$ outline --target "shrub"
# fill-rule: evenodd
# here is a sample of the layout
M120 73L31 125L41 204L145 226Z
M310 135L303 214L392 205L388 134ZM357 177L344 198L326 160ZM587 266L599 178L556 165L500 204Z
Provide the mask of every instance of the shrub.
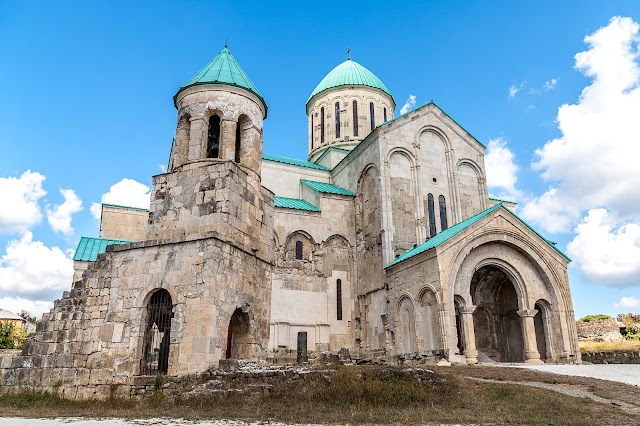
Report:
M23 327L17 326L7 322L0 322L0 349L21 349L27 338L27 332Z
M603 314L595 314L591 315L588 315L584 317L579 319L579 321L586 322L590 322L591 320L610 319L611 317L607 315Z

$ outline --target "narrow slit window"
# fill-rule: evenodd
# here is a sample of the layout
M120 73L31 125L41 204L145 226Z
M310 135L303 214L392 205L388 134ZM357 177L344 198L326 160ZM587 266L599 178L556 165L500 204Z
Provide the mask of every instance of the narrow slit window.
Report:
M358 114L357 101L354 100L353 103L353 120L354 136L358 137Z
M220 117L216 115L212 115L209 119L209 124L207 144L207 158L219 158L220 138Z
M386 122L387 120L387 111L386 107L384 108L383 109L383 121Z
M436 222L434 208L434 199L433 195L429 192L427 199L429 222L429 236L432 237L437 234L436 233Z
M373 131L375 127L375 115L374 106L373 102L370 102L370 119L371 131Z
M300 241L296 241L295 246L295 258L298 260L302 260L303 258L303 243Z
M337 279L336 284L336 306L337 320L342 320L342 286L341 279Z
M234 158L235 162L239 164L240 162L241 140L241 126L240 119L237 123L236 127L235 142L235 153Z
M313 149L314 141L314 117L312 114L311 119L311 149Z
M336 138L340 138L340 133L341 129L340 122L340 106L339 102L335 102L335 136Z
M321 108L320 127L320 143L323 144L325 140L325 130L324 126L325 114L324 107Z
M440 194L439 199L439 210L441 226L441 230L443 231L447 229L448 227L446 209L446 201L444 196Z

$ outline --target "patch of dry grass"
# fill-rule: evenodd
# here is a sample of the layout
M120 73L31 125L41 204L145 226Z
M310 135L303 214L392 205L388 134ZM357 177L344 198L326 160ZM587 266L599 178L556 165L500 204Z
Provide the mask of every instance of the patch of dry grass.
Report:
M470 367L437 368L429 379L419 381L409 372L397 367L339 367L335 372L327 372L302 380L291 380L285 377L269 378L270 390L250 393L208 393L197 396L171 396L156 394L142 400L112 398L105 401L69 401L51 393L34 392L0 396L0 405L3 415L37 417L73 416L145 418L158 416L194 419L217 419L270 420L286 422L346 424L418 424L449 423L555 425L575 425L640 424L640 419L630 416L614 405L601 404L544 390L510 384L483 383L467 379L468 376L515 380L548 381L556 378L527 370L508 368ZM638 392L629 394L628 387L621 385L630 398L638 399ZM594 387L610 383L591 380ZM564 377L559 379L570 383L573 378ZM234 387L239 383L229 383L229 387Z
M611 352L615 353L640 351L640 341L636 340L626 340L615 342L599 342L588 340L579 341L579 346L582 353L593 352Z

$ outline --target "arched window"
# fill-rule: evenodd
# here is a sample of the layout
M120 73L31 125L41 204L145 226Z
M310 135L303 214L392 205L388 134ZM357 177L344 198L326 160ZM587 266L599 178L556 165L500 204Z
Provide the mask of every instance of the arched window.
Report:
M387 110L385 106L383 109L383 121L386 122L387 120Z
M325 140L325 136L324 119L325 121L324 107L321 108L320 129L320 140L321 144L323 144Z
M428 207L429 225L429 236L432 237L437 234L436 233L436 225L434 207L434 199L433 195L429 192L427 202Z
M235 144L235 150L234 161L239 164L240 162L241 137L241 122L239 119L236 125Z
M300 260L304 259L303 258L303 243L300 241L296 241L295 246L295 259Z
M312 113L311 120L311 149L313 149L314 141L314 117Z
M439 210L441 227L441 231L445 231L448 227L446 211L446 205L445 198L442 194L439 197Z
M216 115L212 115L209 119L209 123L207 145L207 158L219 158L220 138L220 117Z
M160 373L167 374L168 370L168 366L170 343L171 320L173 316L171 295L166 289L161 289L152 294L147 304L145 327L143 345L143 354L141 362L141 375L155 375Z
M375 119L374 106L373 102L370 102L370 119L371 131L373 131L375 127Z
M339 102L335 102L335 136L336 138L340 138L340 106Z
M357 102L355 99L353 102L353 120L354 136L358 137L358 115Z
M336 284L336 304L337 320L342 320L342 292L341 279L337 279Z

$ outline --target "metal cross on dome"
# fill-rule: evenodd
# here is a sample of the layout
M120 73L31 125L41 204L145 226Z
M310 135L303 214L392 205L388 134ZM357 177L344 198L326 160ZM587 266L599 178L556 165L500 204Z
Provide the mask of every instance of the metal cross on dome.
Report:
M349 61L350 59L350 54L351 48L348 48L346 54Z

